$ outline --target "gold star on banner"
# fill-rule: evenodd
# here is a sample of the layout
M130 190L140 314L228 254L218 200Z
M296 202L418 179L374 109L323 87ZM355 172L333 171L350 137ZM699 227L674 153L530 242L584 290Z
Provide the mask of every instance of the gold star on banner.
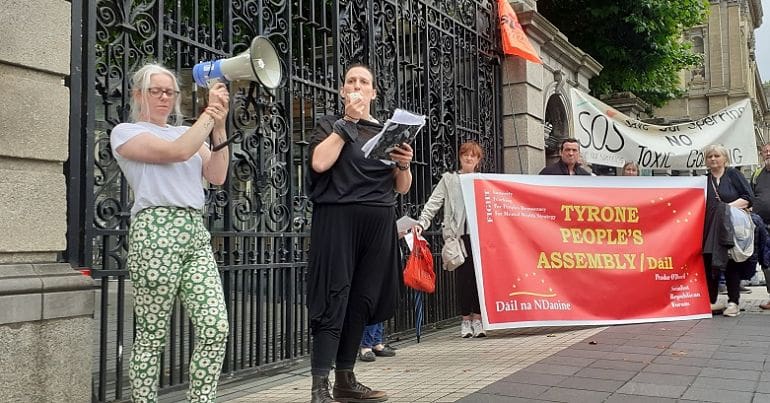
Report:
M528 278L533 277L537 274L533 272L531 273L524 273L524 284L522 284L522 277L517 277L515 282L511 285L513 291L509 293L510 297L521 295L525 295L544 298L549 298L557 296L550 287L548 292L543 292L543 287L546 283L546 279L540 279L540 285L534 284L528 284ZM523 287L519 287L520 284Z

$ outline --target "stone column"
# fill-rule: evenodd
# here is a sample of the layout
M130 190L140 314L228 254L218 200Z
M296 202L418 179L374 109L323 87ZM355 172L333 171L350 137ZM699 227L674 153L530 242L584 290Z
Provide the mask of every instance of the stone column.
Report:
M93 281L58 260L66 241L66 187L63 165L68 157L69 91L65 84L70 71L71 2L63 0L9 0L2 3L4 12L0 13L0 80L3 95L0 101L0 242L0 389L3 402L87 402L91 400L91 377L94 295Z
M504 57L502 69L503 73L503 173L536 173L543 167L544 161L543 155L545 148L543 127L542 78L542 65L535 64L515 56Z

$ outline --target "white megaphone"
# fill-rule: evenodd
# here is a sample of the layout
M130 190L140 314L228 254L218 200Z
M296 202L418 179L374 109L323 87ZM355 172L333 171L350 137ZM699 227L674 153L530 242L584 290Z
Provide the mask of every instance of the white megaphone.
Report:
M193 68L193 77L197 86L207 87L218 81L250 80L259 82L268 89L276 89L280 83L282 77L281 64L276 49L270 40L262 36L257 36L252 41L249 49L236 56L229 58L197 63Z

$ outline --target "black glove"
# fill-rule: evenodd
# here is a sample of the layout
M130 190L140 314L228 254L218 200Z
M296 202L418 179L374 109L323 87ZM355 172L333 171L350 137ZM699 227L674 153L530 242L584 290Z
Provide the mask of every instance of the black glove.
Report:
M355 142L358 137L358 132L357 128L356 123L343 119L339 119L334 122L333 127L333 132L339 135L347 142Z

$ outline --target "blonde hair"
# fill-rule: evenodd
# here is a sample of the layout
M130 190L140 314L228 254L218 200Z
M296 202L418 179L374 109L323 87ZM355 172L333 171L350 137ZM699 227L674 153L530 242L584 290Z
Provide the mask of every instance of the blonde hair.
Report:
M136 92L140 93L140 97L130 96L130 121L135 122L140 121L141 117L142 109L149 107L147 90L150 86L152 75L159 74L164 74L172 78L175 91L179 91L178 81L173 72L159 64L150 63L144 66L134 73L131 80L131 84L132 92ZM176 96L174 102L173 108L170 115L173 121L171 123L175 125L179 125L183 122L183 117L181 113L181 96Z
M729 154L726 148L720 144L711 144L703 148L703 153L704 159L707 159L709 155L715 154L715 153L720 155L724 157L726 161L726 166L731 164Z
M627 167L633 167L636 171L638 177L640 174L640 170L638 164L632 161L629 161L624 164L621 171L621 176L625 176L625 171Z

